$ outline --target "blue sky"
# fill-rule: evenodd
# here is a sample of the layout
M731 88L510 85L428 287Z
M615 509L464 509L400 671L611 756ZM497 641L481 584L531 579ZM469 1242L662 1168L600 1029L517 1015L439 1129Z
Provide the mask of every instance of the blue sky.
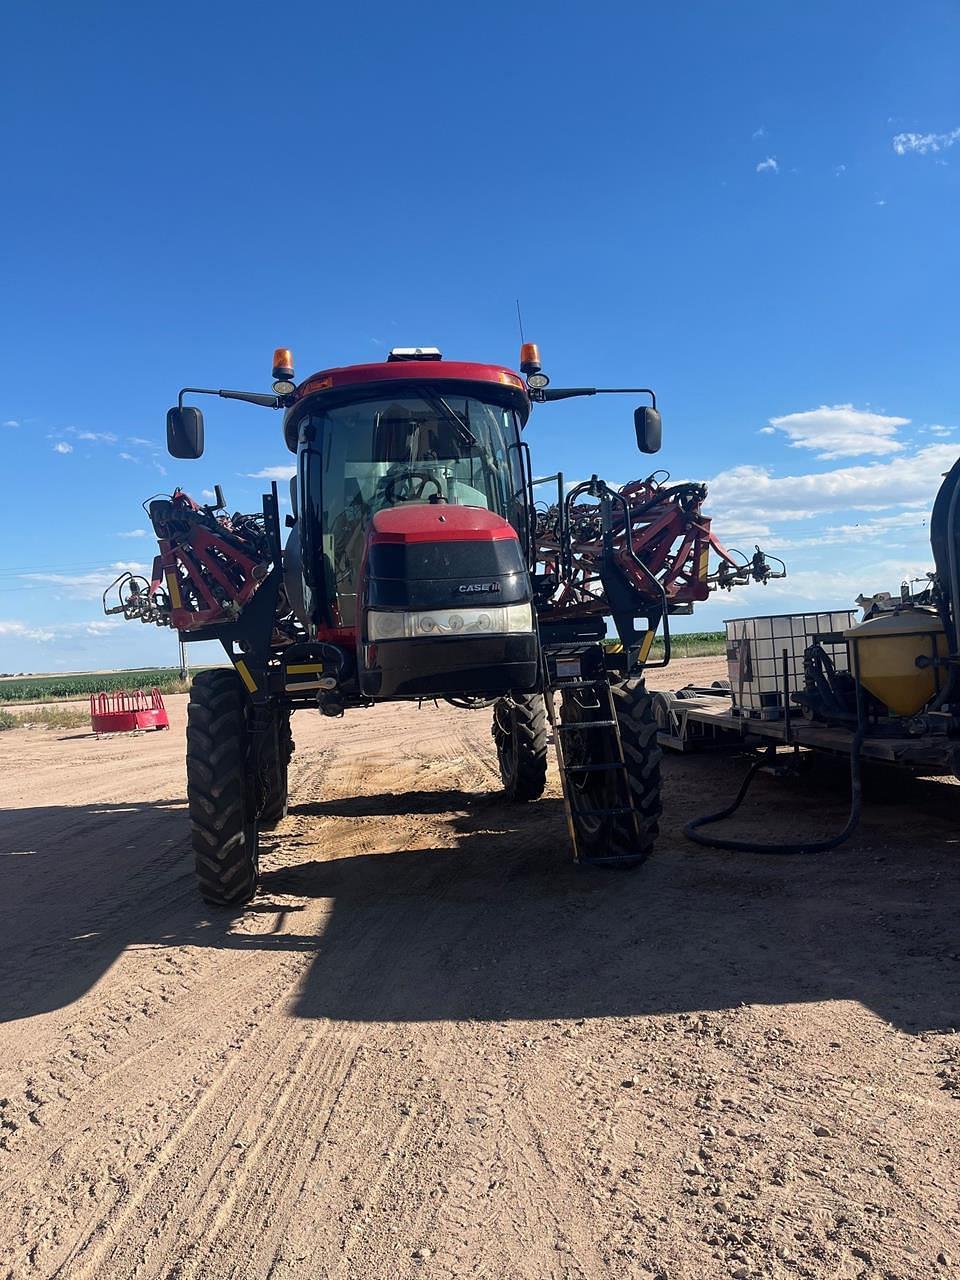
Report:
M273 347L291 345L300 377L315 368L379 358L390 345L437 344L451 357L516 363L515 297L555 384L648 384L658 389L666 439L659 461L677 477L708 480L717 533L738 546L760 541L789 560L789 580L713 600L686 624L701 629L730 614L848 606L859 590L896 589L902 575L928 568L927 517L939 478L960 449L956 293L960 255L960 12L954 3L805 3L384 5L17 5L6 10L0 86L4 198L0 202L0 430L6 468L0 574L0 670L61 670L176 660L171 633L100 618L99 592L119 566L152 558L140 501L177 483L197 494L219 480L232 508L256 509L263 470L287 465L278 415L244 405L206 404L208 452L200 462L175 463L163 454L163 416L181 384L268 388ZM610 398L541 407L527 430L537 468L625 481L645 471L632 442L631 402Z

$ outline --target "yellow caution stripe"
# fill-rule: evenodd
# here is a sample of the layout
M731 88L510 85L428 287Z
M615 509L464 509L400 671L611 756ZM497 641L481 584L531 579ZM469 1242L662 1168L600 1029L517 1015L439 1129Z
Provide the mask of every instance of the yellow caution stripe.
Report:
M307 674L322 673L324 669L323 663L313 663L311 664L291 664L285 667L286 674Z
M257 691L257 685L250 672L246 664L241 658L235 661L235 668L240 675L248 691L252 693Z
M644 664L647 660L654 640L655 634L655 630L648 630L640 646L639 653L639 661Z
M166 578L170 599L173 607L179 609L183 606L177 577L175 571L167 571Z

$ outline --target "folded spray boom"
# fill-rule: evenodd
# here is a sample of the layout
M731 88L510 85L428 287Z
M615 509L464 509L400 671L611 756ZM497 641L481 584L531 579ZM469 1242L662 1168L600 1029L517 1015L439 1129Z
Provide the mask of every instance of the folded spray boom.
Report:
M615 490L596 477L577 485L551 505L537 511L536 538L537 560L547 595L543 602L546 614L573 611L585 615L610 612L603 579L611 558L639 598L653 602L664 600L673 612L707 599L712 590L785 577L786 569L781 559L767 555L757 546L751 556L726 548L711 530L711 519L702 512L707 486L697 483L666 484L655 474L643 480L633 481ZM718 563L710 569L711 552Z
M104 593L104 612L185 631L236 619L270 570L271 551L262 516L237 513L230 517L221 511L222 495L218 494L218 505L201 506L179 488L170 497L153 498L145 505L159 543L159 555L154 558L151 580L126 571Z

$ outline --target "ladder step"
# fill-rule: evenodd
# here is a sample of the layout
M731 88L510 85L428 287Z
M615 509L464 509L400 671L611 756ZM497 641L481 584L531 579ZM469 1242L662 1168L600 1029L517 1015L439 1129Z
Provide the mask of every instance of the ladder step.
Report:
M607 727L612 727L616 725L616 720L609 720L583 721L565 724L559 721L556 728L562 731L571 731L584 728Z
M625 770L626 766L624 762L616 761L616 762L582 765L566 765L562 766L564 772L569 773L598 772L610 770Z
M581 855L578 859L579 865L590 866L602 866L635 865L645 859L646 854L632 854L628 853L617 855L600 855L593 857Z

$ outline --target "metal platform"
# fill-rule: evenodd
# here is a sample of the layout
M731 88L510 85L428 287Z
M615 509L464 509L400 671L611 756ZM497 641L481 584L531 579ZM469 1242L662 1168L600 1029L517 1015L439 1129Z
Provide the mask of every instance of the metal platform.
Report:
M712 691L690 686L675 693L655 692L654 697L661 747L680 752L748 749L779 744L788 747L822 751L848 757L855 730L806 720L797 709L794 715L765 720L736 714L730 692L720 690ZM909 738L867 734L860 757L932 774L955 775L960 761L960 741L938 733Z

